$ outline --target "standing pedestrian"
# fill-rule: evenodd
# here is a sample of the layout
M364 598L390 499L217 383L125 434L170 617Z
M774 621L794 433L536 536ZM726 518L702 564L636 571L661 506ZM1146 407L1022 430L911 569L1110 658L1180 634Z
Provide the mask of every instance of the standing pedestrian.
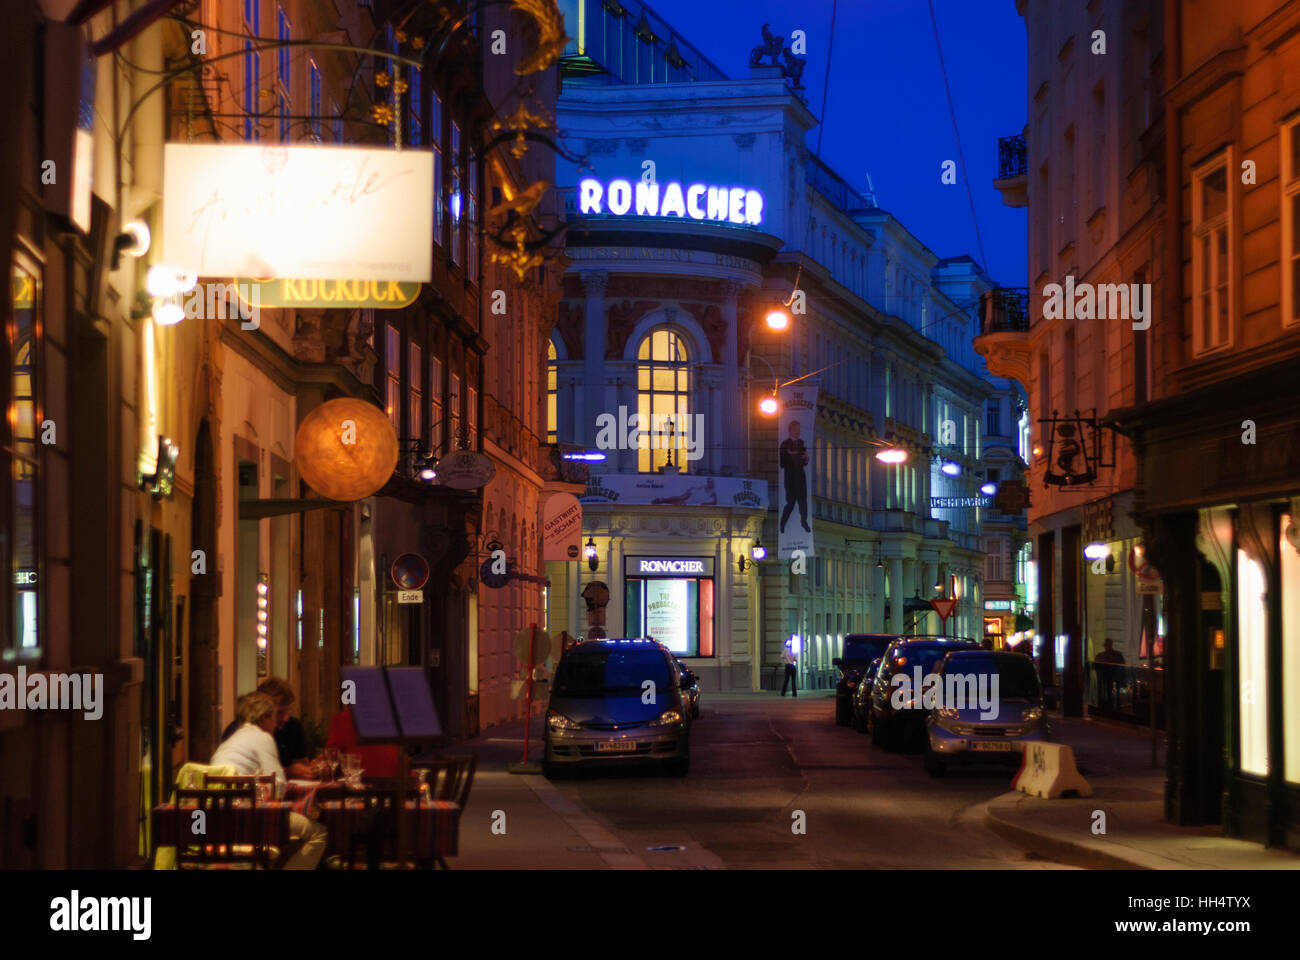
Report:
M785 641L782 652L782 661L784 665L784 680L781 695L785 695L788 686L791 690L793 697L797 697L797 680L796 676L797 658L794 648L794 636Z

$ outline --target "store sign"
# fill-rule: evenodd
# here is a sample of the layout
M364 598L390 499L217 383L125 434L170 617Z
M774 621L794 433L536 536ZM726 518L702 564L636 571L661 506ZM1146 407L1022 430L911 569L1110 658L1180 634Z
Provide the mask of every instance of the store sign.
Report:
M989 600L985 602L985 610L1004 611L1009 611L1013 610L1013 601L1007 600Z
M581 559L582 505L573 494L559 493L552 495L544 505L542 522L543 536L544 562L567 562Z
M332 282L366 280L422 283L431 281L433 222L433 160L430 151L348 147L169 143L164 146L163 262L178 271L205 277L231 277L316 279Z
M744 187L691 183L684 185L680 182L654 183L616 179L604 183L594 178L585 178L578 183L578 203L581 214L601 214L688 218L699 221L717 221L756 226L762 222L764 199L759 191Z
M242 298L263 307L398 309L408 306L418 298L421 284L413 282L405 283L388 280L352 280L282 279L260 281L244 278L233 281Z
M495 466L489 458L477 452L462 450L450 455L439 462L436 468L437 482L441 485L455 489L467 490L478 489L486 485L495 474Z
M714 576L714 557L691 558L673 557L626 557L625 562L625 575L631 576L650 577L708 578Z
M948 509L988 507L991 501L988 497L930 497L930 503L931 509Z
M580 501L584 504L615 503L622 505L711 506L767 510L767 483L746 479L696 476L692 474L604 474L591 476Z

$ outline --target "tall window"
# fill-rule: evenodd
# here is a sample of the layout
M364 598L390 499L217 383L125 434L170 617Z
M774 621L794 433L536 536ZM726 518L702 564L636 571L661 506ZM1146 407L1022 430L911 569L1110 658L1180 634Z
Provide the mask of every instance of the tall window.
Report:
M557 367L557 353L554 343L548 339L547 346L547 443L552 444L557 443L557 388L558 384Z
M401 437L401 370L400 331L390 323L386 328L386 350L385 355L387 378L386 411L397 433Z
M39 515L38 379L41 325L38 317L42 296L39 273L23 259L12 266L13 323L6 329L10 372L11 400L4 426L0 426L0 441L8 439L10 470L7 504L9 515L2 519L12 534L12 546L0 542L10 554L0 560L0 571L9 571L1 588L9 591L10 622L6 627L0 658L7 661L17 657L32 658L40 655L39 608Z
M646 432L641 439L638 454L638 471L652 472L667 464L670 454L675 465L685 471L690 466L684 455L688 434L693 445L702 442L703 438L696 435L689 413L689 395L690 379L687 350L680 336L668 326L662 326L651 331L641 342L638 352L638 411L642 427Z
M313 59L309 59L309 84L310 112L311 118L310 122L313 138L319 143L323 137L321 132L322 98L321 75L319 68Z
M478 183L478 165L476 160L470 157L470 151L466 151L466 160L468 186L467 203L467 223L468 255L467 270L471 279L477 280L478 260L477 213Z
M1282 187L1283 191L1282 220L1283 263L1282 294L1283 309L1282 320L1284 327L1300 323L1300 119L1285 126L1282 146L1283 160Z
M999 399L994 398L987 401L986 408L986 436L999 436L1002 434L1000 423L1001 403Z
M290 71L290 48L282 47L277 50L277 76L279 87L277 92L279 108L279 135L281 142L289 142L290 136L291 76ZM290 24L282 6L277 5L277 36L281 44L290 40Z
M331 101L330 113L333 118L332 124L333 128L333 138L335 143L342 143L344 139L344 132L342 111L338 108L337 104Z
M244 88L243 92L244 130L244 139L250 141L258 139L259 131L255 116L259 112L258 93L260 86L260 55L254 49L254 42L246 40L244 46ZM259 33L260 13L260 0L243 0L244 27L248 33L256 37Z
M460 264L462 260L461 223L461 208L462 204L460 170L461 132L459 124L453 121L451 128L450 158L451 186L448 202L451 219L451 249L453 262Z
M1227 173L1231 165L1231 150L1193 174L1193 332L1194 354L1200 355L1229 345L1231 341L1232 313L1231 253L1230 249L1231 219Z
M444 415L443 393L444 387L444 369L442 360L436 356L431 357L429 386L430 402L430 426L431 430L430 443L431 448L436 452L442 452Z
M467 389L467 399L466 416L468 449L476 450L478 446L478 418L477 414L478 398L478 391L476 387L470 385Z
M410 133L409 138L411 146L420 146L423 141L423 99L422 72L420 68L412 66L410 70L409 88L410 92L409 103L410 121L409 119Z
M429 128L431 150L433 157L433 193L434 239L436 243L443 244L443 226L444 220L443 205L442 100L435 89L431 91Z
M460 450L461 397L461 378L458 373L452 372L449 377L449 386L448 397L450 430L448 438L449 449L453 451Z
M411 342L408 346L409 420L409 437L423 439L423 415L424 400L422 376L423 366L423 351L419 344Z

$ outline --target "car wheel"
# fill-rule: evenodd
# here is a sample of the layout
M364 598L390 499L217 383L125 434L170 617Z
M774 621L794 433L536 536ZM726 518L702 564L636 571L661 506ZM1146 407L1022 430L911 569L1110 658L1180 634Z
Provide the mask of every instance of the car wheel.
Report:
M926 772L933 778L942 778L946 772L946 764L937 758L932 752L927 749L924 764Z
M881 719L876 717L873 711L870 715L869 725L872 745L883 749L887 749L886 741Z
M852 725L856 732L865 734L869 731L865 720L859 712L854 709L852 716Z

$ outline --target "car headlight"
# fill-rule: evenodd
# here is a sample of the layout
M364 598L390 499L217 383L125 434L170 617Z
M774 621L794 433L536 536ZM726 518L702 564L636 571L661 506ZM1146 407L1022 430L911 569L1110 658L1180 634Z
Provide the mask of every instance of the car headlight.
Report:
M547 716L547 722L552 730L578 730L582 729L582 725L572 720L558 711L554 710L549 710Z
M677 709L670 709L665 711L657 718L649 722L648 726L664 726L682 723L682 715Z
M1043 707L1031 707L1022 713L1022 721L1027 722L1037 721L1043 717Z

